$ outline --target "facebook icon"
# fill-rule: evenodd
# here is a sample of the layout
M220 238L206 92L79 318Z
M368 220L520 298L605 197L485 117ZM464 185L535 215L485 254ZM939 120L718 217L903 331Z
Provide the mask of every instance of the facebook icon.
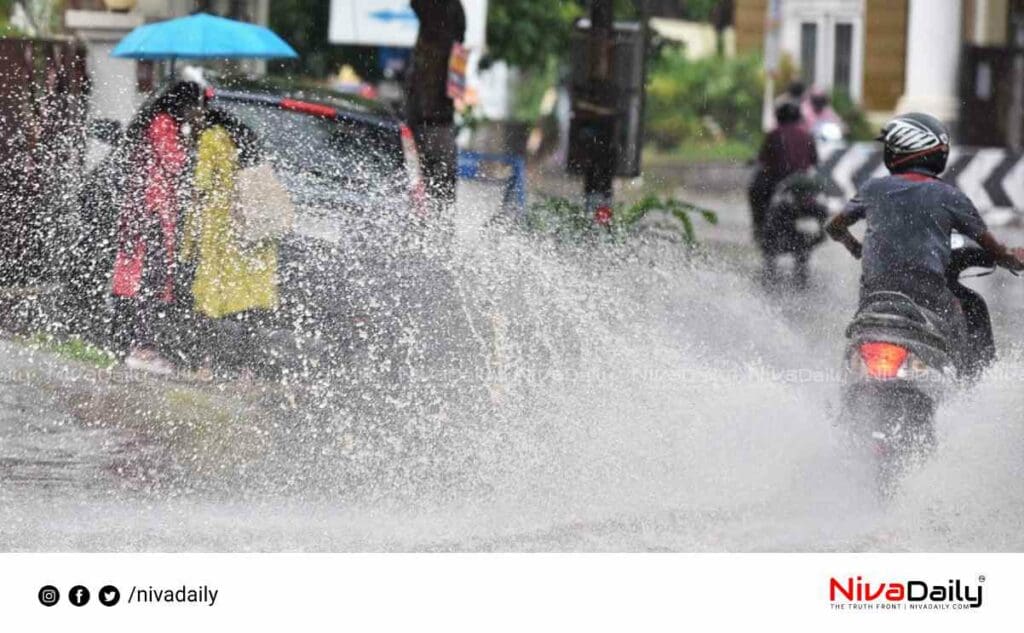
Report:
M88 603L90 599L90 593L88 589L80 584L71 588L68 596L71 603L75 606L81 607Z

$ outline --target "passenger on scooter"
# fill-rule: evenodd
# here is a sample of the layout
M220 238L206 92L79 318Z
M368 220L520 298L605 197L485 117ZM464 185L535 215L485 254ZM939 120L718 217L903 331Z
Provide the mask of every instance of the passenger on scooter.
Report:
M758 169L748 189L748 196L751 209L754 240L765 256L765 273L769 276L773 275L775 254L769 254L768 242L772 237L766 234L765 218L774 192L778 184L792 174L810 169L817 165L818 158L814 139L802 124L799 102L787 96L778 101L775 112L778 126L765 137L758 158Z
M966 340L967 327L962 306L950 286L946 274L951 255L950 234L955 231L975 241L993 256L997 264L1013 270L1024 270L1024 248L1008 249L994 237L968 197L955 187L939 178L946 166L950 145L948 130L940 121L927 114L911 113L898 116L886 123L877 139L884 144L884 162L891 175L867 181L844 209L827 224L826 231L855 257L862 259L860 303L864 309L866 299L879 292L897 292L938 316L946 340L951 342L951 351L958 355L961 350L954 349L958 341ZM848 227L863 219L867 222L863 245L849 232Z

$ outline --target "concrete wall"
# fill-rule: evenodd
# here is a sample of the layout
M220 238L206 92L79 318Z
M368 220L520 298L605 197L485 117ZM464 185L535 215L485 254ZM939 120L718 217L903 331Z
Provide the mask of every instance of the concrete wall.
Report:
M907 0L866 0L865 13L864 76L863 82L862 103L867 110L878 111L892 111L904 92L905 78L907 17Z
M736 48L739 53L763 52L764 46L765 24L768 0L735 0L734 26L736 31Z

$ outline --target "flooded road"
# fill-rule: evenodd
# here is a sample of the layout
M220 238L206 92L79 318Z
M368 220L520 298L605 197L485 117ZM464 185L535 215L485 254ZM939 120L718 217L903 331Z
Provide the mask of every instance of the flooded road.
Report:
M811 288L803 292L765 292L757 281L757 260L746 245L746 209L725 202L719 227L697 226L707 251L688 254L676 244L613 248L606 253L564 253L520 237L469 233L451 266L466 312L485 315L470 332L488 352L482 371L468 363L426 376L387 403L386 411L357 405L377 397L368 385L326 398L331 385L310 392L277 385L198 385L99 370L19 342L0 341L0 551L357 551L370 550L794 551L1020 551L1024 545L1024 394L1023 281L1002 273L971 282L989 299L1002 358L980 385L948 403L938 415L939 454L907 479L899 497L885 507L874 496L868 467L849 454L832 424L843 329L854 307L858 266L831 243L815 253Z

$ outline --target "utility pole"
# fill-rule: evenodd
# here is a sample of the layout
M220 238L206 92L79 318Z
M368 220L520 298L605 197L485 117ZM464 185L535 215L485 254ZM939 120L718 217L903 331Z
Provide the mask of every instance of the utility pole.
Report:
M585 208L597 224L607 226L612 222L613 182L614 176L635 177L640 174L647 44L647 0L634 0L640 21L616 24L613 19L613 0L590 0L589 20L577 24L573 35L572 66L572 85L573 111L567 167L569 172L583 176Z
M1012 55L1011 94L1007 126L1007 146L1014 151L1020 151L1024 146L1024 3L1018 0L1011 9L1010 28L1010 43Z
M613 80L613 66L614 24L613 0L591 0L590 11L588 87L586 103L580 105L588 111L589 129L588 157L584 165L584 192L587 208L599 223L606 224L610 221L616 156L614 144L614 131L616 112L616 93Z

